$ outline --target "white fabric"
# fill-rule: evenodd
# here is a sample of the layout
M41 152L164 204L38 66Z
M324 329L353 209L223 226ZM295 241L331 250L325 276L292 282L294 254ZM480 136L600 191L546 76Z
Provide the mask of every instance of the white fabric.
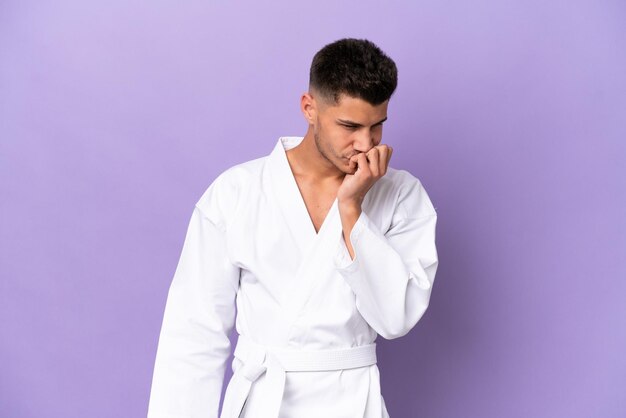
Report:
M408 172L391 168L368 192L362 204L362 211L350 235L356 258L351 260L342 235L342 227L336 199L317 234L288 163L285 150L297 145L303 137L281 137L270 155L237 165L220 174L200 198L193 210L179 262L169 290L155 363L148 414L149 418L217 418L225 367L231 348L228 335L234 325L242 338L264 349L253 350L257 358L245 362L236 356L231 367L235 373L226 391L234 392L233 404L245 403L240 415L244 418L304 418L335 417L384 418L389 416L380 389L379 371L376 364L322 371L288 371L275 355L265 356L282 350L315 352L373 345L377 335L390 339L403 336L411 330L427 309L438 262L435 243L436 211L420 181ZM247 375L250 385L244 390L237 389L237 378ZM224 410L227 418L236 417L237 411Z
M267 412L266 417L278 418L286 379L286 373L295 371L306 372L341 370L368 366L376 364L376 343L353 347L319 350L309 350L297 348L286 349L263 346L252 341L240 334L234 353L235 357L240 360L239 366L235 368L235 372L226 392L221 418L238 417L249 394L252 385L263 373L267 374L268 382L265 386L267 392L259 398L266 403L256 408Z

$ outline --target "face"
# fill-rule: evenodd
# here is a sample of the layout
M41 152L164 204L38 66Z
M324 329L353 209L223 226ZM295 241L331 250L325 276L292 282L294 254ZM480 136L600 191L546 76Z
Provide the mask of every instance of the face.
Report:
M322 157L331 164L344 173L353 174L357 168L349 163L349 158L359 153L366 152L376 145L380 144L382 139L383 123L387 118L388 100L379 105L372 105L366 101L359 98L342 95L338 105L325 103L317 100L313 117L313 132L316 146Z

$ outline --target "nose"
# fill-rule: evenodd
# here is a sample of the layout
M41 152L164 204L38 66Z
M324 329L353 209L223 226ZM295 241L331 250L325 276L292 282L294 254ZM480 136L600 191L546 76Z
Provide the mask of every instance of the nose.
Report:
M374 137L372 132L368 129L363 129L359 134L354 143L354 150L361 152L366 152L370 150L374 145Z

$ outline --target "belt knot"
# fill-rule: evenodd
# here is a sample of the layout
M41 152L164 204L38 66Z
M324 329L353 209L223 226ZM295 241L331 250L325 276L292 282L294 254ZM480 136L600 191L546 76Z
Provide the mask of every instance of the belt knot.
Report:
M256 347L248 352L248 357L243 361L243 365L241 369L241 373L248 381L253 382L257 380L261 375L267 371L266 359L267 355L266 351L260 347Z

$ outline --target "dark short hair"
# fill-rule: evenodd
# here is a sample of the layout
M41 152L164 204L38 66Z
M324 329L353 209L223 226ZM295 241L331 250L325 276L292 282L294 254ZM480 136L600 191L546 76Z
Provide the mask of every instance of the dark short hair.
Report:
M397 87L397 67L393 60L386 55L380 48L370 41L365 39L343 38L325 46L315 54L310 69L309 88L318 91L326 100L337 104L342 93L352 97L363 99L373 105L378 105L389 99Z

